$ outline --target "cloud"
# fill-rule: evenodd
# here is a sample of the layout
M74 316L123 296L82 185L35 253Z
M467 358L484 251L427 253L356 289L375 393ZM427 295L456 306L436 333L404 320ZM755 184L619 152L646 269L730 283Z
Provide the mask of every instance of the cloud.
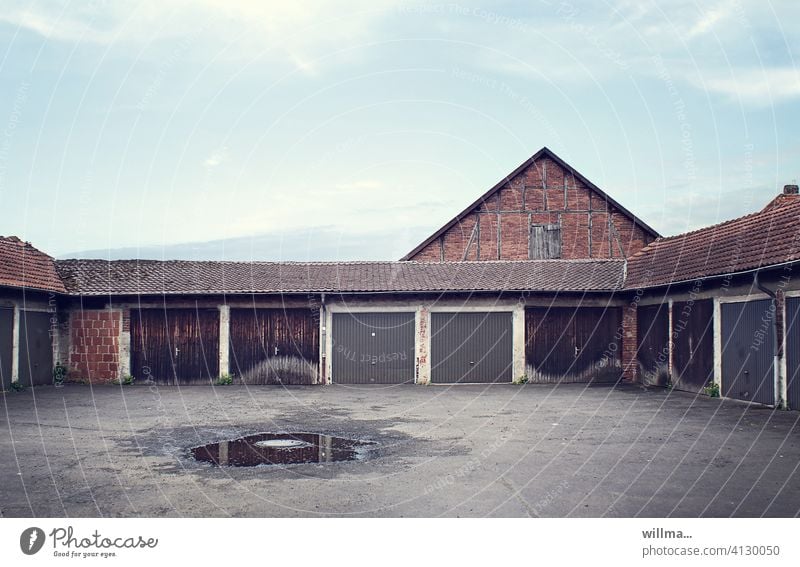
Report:
M229 157L228 147L223 147L213 151L207 159L203 162L206 169L210 171L227 161L228 161Z

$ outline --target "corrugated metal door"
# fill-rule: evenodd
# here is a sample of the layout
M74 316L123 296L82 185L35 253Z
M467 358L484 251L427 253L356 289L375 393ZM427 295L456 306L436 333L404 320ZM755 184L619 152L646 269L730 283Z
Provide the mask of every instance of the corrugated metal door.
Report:
M232 373L245 384L313 384L318 374L319 342L319 325L318 312L307 309L230 309L230 368Z
M12 359L13 351L13 309L0 307L0 390L9 390L11 382Z
M436 383L478 383L511 382L513 361L512 348L512 313L506 312L450 313L436 312L431 314L431 382Z
M712 381L714 371L713 364L713 299L690 302L673 302L674 385L676 389L694 392L700 392L706 385Z
M27 311L23 310L20 313L20 322L19 376L20 383L26 385L41 385L52 384L52 373L53 363L52 342L50 334L50 324L51 314L44 312Z
M666 385L669 380L669 307L667 303L654 305L642 306L637 307L637 357L642 378L646 384Z
M617 307L536 307L526 309L526 375L529 381L535 383L599 382L614 383L621 378L620 346L621 309Z
M414 338L415 316L414 312L387 312L385 313L333 313L332 318L332 382L344 384L393 384L414 382L415 362Z
M215 309L144 309L131 311L131 365L133 375L140 380L151 379L161 383L176 384L209 383L217 378L219 373L219 311Z
M721 305L722 323L722 394L727 397L772 405L775 401L774 388L773 355L773 346L774 342L771 325L771 300L759 300L740 303L725 303Z
M786 355L787 365L787 401L790 409L800 410L800 298L787 298L786 305L787 331L786 339L787 349Z

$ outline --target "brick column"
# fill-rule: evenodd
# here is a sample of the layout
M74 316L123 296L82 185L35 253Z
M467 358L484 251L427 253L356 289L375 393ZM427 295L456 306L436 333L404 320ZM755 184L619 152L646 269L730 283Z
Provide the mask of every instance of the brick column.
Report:
M638 336L637 323L637 303L633 302L624 308L622 320L622 344L621 352L622 374L623 379L632 382L639 382L639 373L637 355L637 340Z

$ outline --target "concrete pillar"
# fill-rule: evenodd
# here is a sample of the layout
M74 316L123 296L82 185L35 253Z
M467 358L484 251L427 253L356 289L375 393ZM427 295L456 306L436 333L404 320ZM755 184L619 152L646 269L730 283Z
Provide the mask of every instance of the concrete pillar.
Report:
M714 373L714 383L718 385L720 389L720 396L722 389L722 350L721 313L721 303L719 297L713 297L713 333Z
M19 306L15 304L13 311L12 345L11 378L12 382L19 382L20 355L20 311Z
M130 309L123 309L121 312L119 329L118 346L119 351L118 356L119 371L118 372L120 380L127 375L131 375L131 344L130 321Z
M430 311L427 306L421 305L417 307L415 315L415 347L416 369L416 384L429 384L431 373L430 350Z
M220 305L219 308L220 315L219 320L220 327L219 338L219 375L221 376L230 373L229 364L229 351L230 329L230 307L227 305Z
M320 324L319 334L320 339L319 346L319 369L316 381L317 384L325 384L327 380L327 334L326 309L324 303L321 303L319 310L319 326Z
M621 358L622 368L622 378L631 382L638 382L639 378L637 351L638 332L637 325L637 303L633 302L623 309L622 320Z
M332 371L332 362L333 348L334 348L332 336L333 332L332 323L332 314L329 308L325 310L325 316L324 318L326 331L325 352L325 384L331 384L333 380Z
M519 302L515 307L512 314L512 351L513 367L512 380L517 383L522 381L526 376L525 347L525 308L524 303Z

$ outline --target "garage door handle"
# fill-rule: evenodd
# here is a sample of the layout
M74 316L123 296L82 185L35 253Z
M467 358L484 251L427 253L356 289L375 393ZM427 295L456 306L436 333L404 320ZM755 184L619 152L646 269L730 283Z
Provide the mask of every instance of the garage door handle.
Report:
M470 365L474 365L476 363L472 361L469 362Z

